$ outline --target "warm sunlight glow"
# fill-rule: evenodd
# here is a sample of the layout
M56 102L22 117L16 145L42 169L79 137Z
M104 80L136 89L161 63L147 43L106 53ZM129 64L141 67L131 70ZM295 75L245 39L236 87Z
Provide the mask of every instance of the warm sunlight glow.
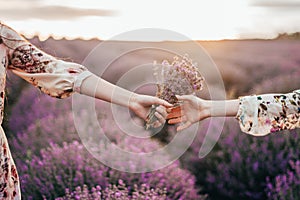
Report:
M274 37L277 33L278 29L276 23L265 23L268 17L273 20L272 15L268 15L263 8L251 4L255 0L229 0L225 1L215 0L203 1L187 0L183 1L159 0L146 1L134 0L118 0L114 1L106 0L79 0L75 1L69 0L37 0L39 6L60 6L68 8L80 10L85 9L103 9L113 11L113 16L80 16L68 19L67 12L65 19L55 20L48 20L29 18L25 20L5 20L17 29L28 35L34 34L38 31L41 37L46 37L50 34L62 37L75 38L73 37L109 39L124 32L144 28L153 28L166 29L180 33L193 40L206 40L237 39L243 37L252 37L262 36L267 38ZM285 24L285 18L281 18L278 22ZM295 29L287 28L287 30L297 30L298 24ZM30 4L22 3L24 8ZM13 0L14 3L22 0ZM259 33L260 29L265 32Z

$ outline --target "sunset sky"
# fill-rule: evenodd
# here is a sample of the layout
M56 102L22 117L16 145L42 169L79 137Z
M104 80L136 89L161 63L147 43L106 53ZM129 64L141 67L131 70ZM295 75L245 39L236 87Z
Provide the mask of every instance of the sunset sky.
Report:
M153 0L149 1L141 0L0 0L0 20L29 37L35 34L39 34L41 38L47 38L50 34L58 38L64 36L70 38L81 37L86 39L96 37L106 40L124 32L145 28L154 28L165 29L177 32L184 35L188 38L195 40L211 40L228 39L251 38L273 38L279 33L285 32L290 33L300 31L300 0L183 0Z

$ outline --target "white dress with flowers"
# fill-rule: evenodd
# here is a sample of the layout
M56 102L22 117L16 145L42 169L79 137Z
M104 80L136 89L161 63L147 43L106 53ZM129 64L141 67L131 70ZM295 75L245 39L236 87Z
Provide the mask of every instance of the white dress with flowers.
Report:
M257 95L241 97L240 102L239 110L237 115L240 125L242 131L255 136L262 136L282 130L288 130L298 128L300 128L300 89L293 92L286 94L271 94Z
M60 98L64 98L69 96L76 91L79 92L81 84L81 82L91 74L84 66L74 63L59 60L51 56L40 50L22 37L15 31L9 27L1 23L0 24L0 124L2 124L4 104L5 92L6 70L10 70L38 88L43 92L53 97ZM6 136L1 126L0 127L0 199L21 199L19 178L9 147Z

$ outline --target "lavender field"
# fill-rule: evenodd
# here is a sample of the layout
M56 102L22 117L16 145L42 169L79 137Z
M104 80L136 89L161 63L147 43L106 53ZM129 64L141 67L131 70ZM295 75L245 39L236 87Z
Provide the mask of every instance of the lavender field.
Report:
M86 150L77 133L74 123L71 98L62 100L54 99L43 94L35 88L9 72L7 83L7 93L6 112L3 125L8 137L11 150L17 166L21 181L22 194L24 199L155 199L180 199L184 200L205 199L217 200L222 199L252 199L259 200L270 199L287 200L300 199L300 130L283 131L263 137L253 137L241 132L237 122L234 118L226 119L221 136L211 152L205 157L200 159L197 154L208 126L219 127L218 123L211 124L209 118L200 123L199 132L189 149L175 162L166 167L153 172L135 173L126 173L108 167L97 160ZM236 98L243 95L264 93L287 92L300 88L300 39L278 39L273 40L200 41L199 44L208 52L221 74L228 99ZM172 127L165 127L162 134L146 142L142 143L135 138L124 136L122 131L112 123L113 119L109 111L110 107L108 103L99 101L95 105L99 121L105 129L105 134L117 145L130 151L144 152L167 144L175 133ZM66 60L82 63L92 49L102 42L95 40L86 41L80 40L61 40L57 41L52 38L42 42L34 38L30 41L50 54ZM137 52L127 56L126 60L117 61L111 64L110 70L103 73L103 78L115 84L124 73L140 63L163 59L165 54ZM106 41L108 50L103 55L99 55L103 62L89 61L90 65L97 66L100 72L107 57L116 57L124 47L141 45L137 42ZM171 46L185 51L194 52L183 42L146 43L144 45L159 47ZM97 135L97 130L87 126L86 132L91 135ZM205 89L200 95L205 98L210 98ZM82 112L81 119L86 120L86 114ZM153 88L146 91L153 95ZM191 54L191 58L197 58L197 54ZM141 78L150 74L139 74ZM215 91L221 89L216 86Z

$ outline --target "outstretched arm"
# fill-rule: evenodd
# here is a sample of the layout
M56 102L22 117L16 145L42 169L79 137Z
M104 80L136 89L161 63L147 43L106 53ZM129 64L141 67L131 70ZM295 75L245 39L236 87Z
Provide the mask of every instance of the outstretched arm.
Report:
M84 66L76 63L60 60L44 52L19 35L16 31L4 24L0 23L0 46L7 49L6 65L7 69L12 70L17 75L21 77L38 88L43 92L53 97L62 98L67 97L76 92L120 105L129 107L133 111L141 118L146 119L147 114L151 105L154 104L158 104L166 107L171 105L166 102L158 98L145 95L140 95L121 88L112 84L93 74ZM156 114L161 123L164 123L164 117L166 117L166 112L161 106Z
M129 91L117 86L110 83L101 78L100 78L95 75L91 75L82 82L80 90L80 93L89 96L123 106L127 107L137 114L140 117L145 120L150 109L151 105L156 104L161 105L157 110L157 116L161 123L164 123L167 113L164 107L168 107L173 106L165 101L156 97L146 95L142 95Z
M204 100L191 95L178 97L179 100L183 101L181 107L171 109L169 115L166 117L169 119L169 123L173 124L181 122L182 124L178 126L177 130L181 130L187 128L192 124L208 117L227 116L235 116L239 123L242 131L254 136L263 136L273 132L275 132L286 129L291 129L300 128L300 90L285 94L269 94L245 96L235 100L213 101Z

